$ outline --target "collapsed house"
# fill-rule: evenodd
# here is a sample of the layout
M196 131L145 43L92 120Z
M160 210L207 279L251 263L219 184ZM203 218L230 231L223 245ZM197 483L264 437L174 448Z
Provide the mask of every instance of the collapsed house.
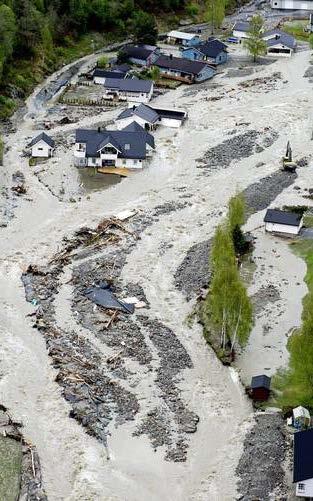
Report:
M117 131L103 130L99 128L97 130L81 129L76 130L76 135L74 153L74 162L76 167L106 167L136 169L140 169L144 167L146 161L151 155L155 147L153 136L147 132L135 122L122 130Z
M116 119L118 129L123 129L134 121L147 130L155 130L159 124L160 125L176 128L180 127L187 117L187 112L179 109L165 109L155 108L141 103L139 106L133 106L121 112Z
M44 132L32 139L28 146L31 148L31 154L33 158L48 158L52 156L54 151L55 143L53 139Z
M152 97L154 85L153 81L148 80L130 79L106 78L104 85L104 98L106 99L122 101L126 101L142 103L146 103L150 101Z
M192 83L205 81L213 77L216 71L215 68L203 62L197 61L193 61L183 58L175 57L171 56L162 55L155 61L154 65L158 67L162 76L171 79L182 81L186 83Z

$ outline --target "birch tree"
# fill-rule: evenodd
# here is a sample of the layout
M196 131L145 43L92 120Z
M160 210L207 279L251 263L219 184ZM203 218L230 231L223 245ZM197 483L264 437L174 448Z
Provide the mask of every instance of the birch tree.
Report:
M267 47L266 43L263 39L264 19L258 14L253 16L250 22L250 28L248 32L248 38L244 40L244 45L252 56L255 63L257 58L257 57L266 53L266 49Z

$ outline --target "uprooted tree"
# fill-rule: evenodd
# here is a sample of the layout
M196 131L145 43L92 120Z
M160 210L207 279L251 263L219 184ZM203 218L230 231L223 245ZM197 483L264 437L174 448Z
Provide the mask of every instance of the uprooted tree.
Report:
M248 33L248 38L244 40L244 45L252 56L255 63L258 56L266 54L266 50L267 46L266 43L263 39L264 23L264 19L258 14L253 16L250 22L250 27Z

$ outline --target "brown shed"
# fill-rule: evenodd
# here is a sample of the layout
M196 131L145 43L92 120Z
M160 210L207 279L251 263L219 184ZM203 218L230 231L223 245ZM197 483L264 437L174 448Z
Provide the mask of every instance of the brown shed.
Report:
M253 400L258 401L264 401L268 399L270 391L270 388L271 378L265 375L258 375L260 376L256 376L252 377L251 384L251 396Z

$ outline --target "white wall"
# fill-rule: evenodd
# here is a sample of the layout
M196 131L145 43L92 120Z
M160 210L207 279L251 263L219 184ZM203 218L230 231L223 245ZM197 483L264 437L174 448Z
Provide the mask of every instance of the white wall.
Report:
M298 482L296 485L296 496L303 497L313 497L313 478L304 481ZM304 486L304 490L300 489L302 490L299 489L299 484L301 484Z
M271 7L274 9L288 9L305 10L312 11L313 9L313 1L309 0L304 1L294 0L271 0Z
M52 148L46 143L42 140L41 140L33 146L32 147L32 157L43 158L47 158L51 156L52 156L53 148Z
M177 128L181 126L182 122L183 121L171 118L161 118L161 125L168 127Z
M137 159L124 159L118 158L116 162L116 167L122 167L132 169L142 169L144 165L144 161L140 159L136 160Z
M101 77L98 76L94 77L94 83L97 84L102 84L102 86L105 82L106 78L105 77Z
M133 115L133 116L118 120L116 120L116 124L119 130L123 129L124 128L133 122L135 122L137 123L144 128L146 123L145 120L140 117L136 116L138 115Z
M249 36L247 32L245 32L234 30L233 32L233 36L240 39L248 38Z
M277 44L277 45L270 47L268 47L267 51L267 55L275 57L291 57L291 55L293 51L287 47L282 44ZM271 49L285 49L289 50L289 53L285 53L281 52L277 53L278 52L270 52Z
M302 225L301 223L300 227L293 226L280 224L270 223L266 222L268 223L265 223L265 230L269 232L285 233L288 234L294 235L298 234Z

